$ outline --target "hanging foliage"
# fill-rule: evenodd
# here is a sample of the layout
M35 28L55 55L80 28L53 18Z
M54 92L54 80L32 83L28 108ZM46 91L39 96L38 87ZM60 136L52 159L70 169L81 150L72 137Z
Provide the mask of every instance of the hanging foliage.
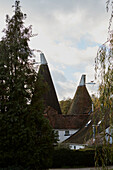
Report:
M100 116L100 120L103 122L100 124L102 131L101 129L101 134L100 134L102 139L101 144L102 144L101 155L97 148L98 144L97 143L96 149L95 160L96 166L98 166L98 158L100 157L102 164L103 169L107 169L107 166L112 159L111 160L111 155L113 143L113 100L113 30L111 29L112 25L113 13L113 2L112 0L108 0L106 3L106 5L107 13L111 8L111 15L109 21L108 33L109 35L107 40L99 49L97 53L97 58L96 56L95 63L96 79L98 80L99 84L99 94L100 110L99 112Z

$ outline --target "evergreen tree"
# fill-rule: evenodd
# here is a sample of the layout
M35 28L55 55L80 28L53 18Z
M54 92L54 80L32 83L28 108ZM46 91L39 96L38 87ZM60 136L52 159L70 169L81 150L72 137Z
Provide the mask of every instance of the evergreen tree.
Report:
M31 134L33 131L36 134L32 136L34 136L36 142L34 146L34 151L37 147L37 151L34 156L35 158L39 158L39 160L36 160L38 164L38 169L44 169L45 167L48 168L51 164L53 149L53 144L57 142L56 141L55 138L54 133L51 126L49 125L49 121L43 117L42 113L44 113L44 106L43 97L43 93L45 93L47 89L47 87L44 83L43 85L43 79L38 73L37 78L37 80L36 81L33 95L30 107L30 113L33 113L28 116L29 121L28 119L29 124L30 123L29 127L33 128L32 129ZM31 139L32 133L30 136ZM37 115L37 111L38 109L38 113ZM32 137L31 141L33 139ZM38 139L37 137L38 135ZM37 153L37 157L36 155Z
M36 104L32 104L36 102L31 102L34 91L36 84L36 74L30 61L30 59L32 56L32 51L29 47L28 42L32 34L32 30L30 25L27 29L24 25L24 19L26 19L26 15L21 12L20 5L20 1L15 1L14 14L10 20L8 14L6 17L6 29L4 29L5 36L2 39L0 43L0 168L7 168L16 169L16 167L20 169L43 169L49 166L50 158L50 154L52 149L53 141L53 135L52 130L48 123L45 119L42 114L43 110L42 100L40 100L40 95L43 91L40 85L41 81L39 80L37 86L38 90L36 94L37 94L37 99L41 105Z

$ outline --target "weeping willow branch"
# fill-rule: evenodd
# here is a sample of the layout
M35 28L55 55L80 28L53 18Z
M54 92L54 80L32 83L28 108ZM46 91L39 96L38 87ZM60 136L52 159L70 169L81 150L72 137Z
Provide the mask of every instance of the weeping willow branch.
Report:
M112 161L111 155L113 146L113 103L113 30L111 30L112 23L113 17L113 0L107 0L106 5L107 12L111 10L111 15L110 15L108 31L109 36L107 41L106 42L102 44L98 50L97 55L95 59L95 77L99 82L99 90L98 88L99 94L99 98L100 108L99 113L100 119L102 122L100 125L102 137L101 143L102 147L102 149L100 150L96 149L98 148L96 144L95 163L95 165L98 166L98 161L101 160L102 165L102 169L108 169L107 167ZM103 120L101 119L104 118Z
M113 18L113 0L107 0L106 5L106 9L108 13L110 9L111 6L111 13L110 17L109 22L108 32L110 32Z

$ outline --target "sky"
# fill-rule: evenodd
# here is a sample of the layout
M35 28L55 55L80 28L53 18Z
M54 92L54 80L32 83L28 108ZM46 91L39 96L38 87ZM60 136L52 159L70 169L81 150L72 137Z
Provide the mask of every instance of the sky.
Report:
M86 83L94 80L95 70L94 72L95 59L99 46L104 43L107 39L108 35L108 29L110 13L106 11L106 0L31 0L20 0L21 9L23 13L27 14L27 18L25 21L26 26L32 25L33 34L39 34L32 38L29 44L32 49L41 50L44 54L48 63L57 94L59 100L70 98L73 98L74 95L82 74L86 74ZM12 5L14 5L14 0L0 0L0 38L4 35L2 31L6 26L5 19L7 14L11 17L13 13ZM87 84L87 88L90 94L91 95L97 93L97 82L95 85L91 85ZM36 55L36 60L39 61L39 52Z

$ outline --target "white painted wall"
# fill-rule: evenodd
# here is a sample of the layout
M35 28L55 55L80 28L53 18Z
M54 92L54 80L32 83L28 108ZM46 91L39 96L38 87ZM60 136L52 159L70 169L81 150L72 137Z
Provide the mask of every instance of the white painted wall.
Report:
M85 147L85 145L80 144L82 145L78 144L69 144L69 148L73 150L84 149Z
M67 139L72 135L78 131L78 129L57 129L53 130L56 131L54 132L58 134L58 143L60 143ZM66 135L66 131L69 131L69 135Z

